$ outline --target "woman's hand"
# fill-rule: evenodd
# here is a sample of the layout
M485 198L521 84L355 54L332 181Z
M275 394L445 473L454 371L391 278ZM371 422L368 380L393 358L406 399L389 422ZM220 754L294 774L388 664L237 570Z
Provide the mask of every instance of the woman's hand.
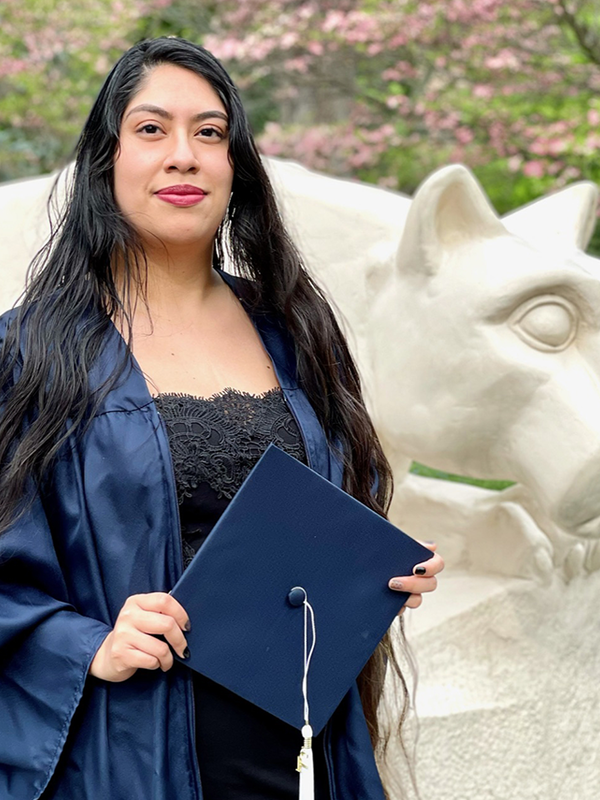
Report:
M398 591L409 592L410 596L400 612L401 613L407 608L418 608L422 602L422 593L431 592L437 588L437 580L436 575L444 569L444 560L436 553L432 558L414 567L412 576L402 576L389 579L389 588ZM435 553L437 546L434 542L419 542L424 546Z
M131 596L127 599L118 616L113 629L103 642L92 662L88 673L94 677L113 682L120 682L128 679L140 668L153 670L159 668L165 672L173 666L173 656L167 641L178 654L185 658L189 657L186 640L181 630L190 630L188 615L178 601L167 593L157 592ZM165 637L166 642L154 637L157 633Z

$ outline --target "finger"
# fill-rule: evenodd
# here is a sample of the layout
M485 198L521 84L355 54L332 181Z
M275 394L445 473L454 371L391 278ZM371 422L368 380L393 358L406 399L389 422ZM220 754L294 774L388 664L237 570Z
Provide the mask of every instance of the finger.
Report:
M415 566L412 573L419 576L432 576L442 571L445 565L442 557L435 553L431 558Z
M120 669L124 672L140 669L156 670L160 668L160 661L158 658L140 650L132 649L127 654L126 662L124 662L120 665Z
M407 601L402 607L398 613L399 617L403 615L407 608L411 608L412 609L417 608L421 605L423 601L422 596L417 594L418 595L410 595Z
M435 551L437 550L437 543L433 541L429 540L417 540L420 544L430 550Z
M147 653L137 650L132 650L130 660L131 666L140 669L156 670L160 668L161 664L159 659Z
M173 620L172 628L164 633L163 635L176 653L182 658L187 659L190 653L186 640L181 630L175 621Z
M168 615L174 618L181 630L190 630L190 622L187 613L183 607L175 598L168 594L163 592L148 593L135 595L128 599L133 601L141 608L147 611L152 611Z
M401 577L395 577L390 580L388 584L389 588L395 591L399 591L418 594L425 592L433 592L437 587L437 578L434 576L430 577L410 576L403 576Z
M405 604L405 607L413 609L417 608L423 603L423 598L421 594L411 594Z
M146 611L136 606L130 608L123 611L115 627L119 630L119 623L124 621L130 624L134 630L147 634L162 635L182 658L187 648L186 638L174 618L168 615L155 612Z
M167 642L145 633L133 631L129 639L127 649L123 655L124 659L136 658L133 654L137 652L144 653L157 661L160 668L166 672L172 667L174 662L171 650Z

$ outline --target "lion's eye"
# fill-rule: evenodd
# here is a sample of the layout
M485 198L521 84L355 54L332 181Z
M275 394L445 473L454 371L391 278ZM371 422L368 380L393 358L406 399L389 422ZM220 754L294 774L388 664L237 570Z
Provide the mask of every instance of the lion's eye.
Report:
M518 308L510 321L511 328L528 344L540 350L547 351L559 351L565 349L575 338L577 331L577 312L570 302L559 296L546 296L532 299Z

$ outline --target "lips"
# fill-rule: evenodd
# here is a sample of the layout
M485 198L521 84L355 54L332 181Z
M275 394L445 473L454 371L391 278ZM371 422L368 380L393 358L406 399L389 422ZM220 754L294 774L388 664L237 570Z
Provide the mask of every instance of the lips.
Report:
M155 192L160 195L206 195L205 191L198 187L186 184L180 184L168 187Z
M203 189L187 184L179 184L164 188L154 193L163 201L168 202L174 205L183 206L193 205L200 202L207 194Z

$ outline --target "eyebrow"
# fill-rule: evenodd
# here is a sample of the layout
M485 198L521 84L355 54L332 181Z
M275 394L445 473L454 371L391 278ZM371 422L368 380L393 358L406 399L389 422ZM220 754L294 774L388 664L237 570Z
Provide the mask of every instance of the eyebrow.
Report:
M163 108L149 104L142 104L135 107L128 112L124 119L137 112L148 112L156 115L168 120L173 120L173 115ZM228 124L228 118L226 114L218 110L210 110L206 111L200 112L192 117L192 122L200 122L210 118L218 118L223 120Z

